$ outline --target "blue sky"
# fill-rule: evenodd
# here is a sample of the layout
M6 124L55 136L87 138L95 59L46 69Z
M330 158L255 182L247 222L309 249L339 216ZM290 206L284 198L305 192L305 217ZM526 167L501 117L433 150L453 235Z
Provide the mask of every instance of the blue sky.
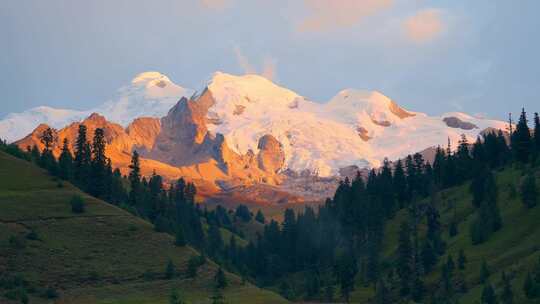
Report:
M312 100L325 101L342 89L349 88L379 90L410 110L438 114L450 111L461 111L505 120L509 111L517 112L524 105L530 112L540 110L540 19L536 16L540 9L540 1L531 0L513 1L484 0L466 1L388 0L192 0L172 1L104 0L82 1L60 0L28 0L24 1L3 1L0 8L0 116L41 105L79 109L88 109L107 100L121 86L128 83L137 73L150 70L160 71L182 86L198 89L215 70L236 74L260 73Z

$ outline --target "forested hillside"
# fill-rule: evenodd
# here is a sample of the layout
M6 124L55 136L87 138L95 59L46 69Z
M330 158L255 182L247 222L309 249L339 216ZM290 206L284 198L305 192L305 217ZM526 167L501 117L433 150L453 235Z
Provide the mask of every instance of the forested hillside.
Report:
M196 250L170 235L156 232L151 224L119 208L83 193L68 182L49 175L43 170L24 160L18 159L0 151L0 303L89 303L224 303L286 303L279 295L256 287L233 274L222 272L219 266Z

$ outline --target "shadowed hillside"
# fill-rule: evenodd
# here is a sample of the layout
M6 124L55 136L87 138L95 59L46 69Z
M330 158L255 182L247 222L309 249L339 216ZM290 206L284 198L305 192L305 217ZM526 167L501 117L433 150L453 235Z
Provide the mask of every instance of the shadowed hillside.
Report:
M189 278L187 273L188 261L191 257L200 255L189 246L180 247L174 246L174 238L164 233L156 233L150 224L118 208L84 194L67 182L60 182L32 164L0 152L0 283L0 303L11 303L7 298L14 298L13 303L20 303L24 293L29 297L31 303L50 303L56 299L62 303L168 303L171 292L175 290L191 303L210 303L214 292L214 276L218 267L209 260L199 268L195 278ZM223 291L224 299L230 303L286 303L283 299L275 293L258 288L248 283L243 283L239 277L226 273L228 285ZM70 201L74 195L81 195L86 203L86 212L78 214L72 213ZM177 269L172 279L166 278L166 267L170 259Z

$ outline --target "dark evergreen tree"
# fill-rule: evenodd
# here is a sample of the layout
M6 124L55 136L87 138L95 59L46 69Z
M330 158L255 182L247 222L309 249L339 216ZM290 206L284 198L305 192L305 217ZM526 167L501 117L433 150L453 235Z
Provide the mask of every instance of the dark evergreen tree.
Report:
M512 289L510 278L506 275L504 271L503 270L502 275L503 290L500 296L500 298L503 304L513 304L514 296Z
M208 252L209 256L216 257L220 256L223 250L224 246L223 240L218 226L214 224L211 224L208 231Z
M430 273L437 262L437 254L434 249L429 240L427 240L423 242L423 243L421 251L421 257L424 270L426 273Z
M167 265L165 271L165 278L168 279L173 279L176 275L176 267L171 259L169 259L167 263Z
M460 183L467 179L470 175L472 165L472 161L469 149L469 144L466 136L462 133L455 156L457 171L457 182Z
M87 137L87 129L85 125L81 124L79 126L77 139L75 145L74 168L74 177L76 184L80 186L84 190L88 189L87 187L90 175L91 161L91 148L88 142Z
M235 216L241 219L242 221L247 222L251 221L252 216L248 208L244 205L240 205L236 208L235 215Z
M186 241L184 233L184 231L181 225L180 224L176 230L175 239L175 245L178 246L184 246L186 245Z
M482 283L486 283L490 275L490 271L488 267L487 262L484 260L483 260L481 265L480 274L480 282Z
M394 171L393 180L393 186L395 195L400 208L404 207L408 198L407 182L401 159L399 159L396 163Z
M255 219L258 222L262 224L265 224L265 218L263 214L260 209L259 209L256 214Z
M397 272L400 278L400 294L403 296L408 296L411 290L411 276L413 272L412 266L413 250L411 242L411 234L410 227L408 222L403 222L400 227L398 250Z
M458 267L460 270L464 270L466 266L467 260L463 249L460 249L458 257Z
M520 195L521 193L521 200L524 205L528 208L532 208L536 206L538 201L538 193L536 185L536 180L534 172L529 172L526 176L521 184Z
M538 113L535 113L534 116L534 144L536 153L538 158L539 155L537 154L540 154L540 119Z
M381 280L377 283L376 287L375 302L377 304L388 304L392 303L390 296L390 292L388 288L383 280Z
M96 197L101 198L105 198L107 193L106 174L107 176L107 158L105 155L105 151L106 145L105 141L104 132L102 128L97 128L94 133L93 141L92 146L92 154L90 176L88 183L88 190L90 194Z
M59 177L65 180L71 180L73 177L73 157L69 148L69 143L67 138L64 138L63 143L61 154L60 154L58 162L58 171Z
M481 299L481 303L484 304L496 304L497 302L497 298L494 290L490 283L486 283L484 286L482 293Z
M228 284L225 274L222 268L220 267L219 267L214 277L215 285L217 289L224 289Z
M40 159L38 163L40 166L47 170L53 175L57 175L57 166L55 157L53 156L52 147L55 140L55 136L53 130L50 128L46 128L48 129L44 130L40 137L40 140L44 146Z
M514 154L517 160L523 163L528 162L530 158L531 148L531 137L527 119L526 113L523 108L514 133L512 135L511 146Z
M527 274L526 278L524 282L523 289L525 296L529 299L535 299L539 297L540 297L540 286L538 281L534 279L530 272L527 272Z
M130 206L137 206L142 203L141 200L142 193L140 169L139 156L138 152L135 149L132 154L131 163L129 167L130 171L128 179L130 184L129 201Z
M357 263L353 253L351 252L348 252L341 254L337 261L337 275L338 281L343 299L348 303L350 299L350 294L354 289L355 278L358 271Z

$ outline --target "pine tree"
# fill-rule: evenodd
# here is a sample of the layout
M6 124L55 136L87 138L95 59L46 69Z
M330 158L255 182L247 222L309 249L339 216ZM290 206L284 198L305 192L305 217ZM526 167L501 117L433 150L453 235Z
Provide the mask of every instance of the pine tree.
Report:
M263 214L260 209L259 209L256 214L255 219L258 222L262 224L266 223L265 222L265 218Z
M425 273L430 273L437 262L437 255L434 249L429 240L427 240L423 242L423 243L421 251L421 257L423 266Z
M216 224L211 224L208 231L208 252L209 256L214 257L216 257L220 255L223 250L224 245L219 228Z
M523 108L515 131L512 135L512 142L511 140L512 149L517 160L523 163L527 163L530 159L531 145L531 137L525 110Z
M354 289L355 278L358 271L356 260L352 252L342 253L338 259L337 264L337 276L343 298L348 304L350 299L350 294Z
M392 303L390 298L389 295L389 290L383 280L381 280L377 283L376 287L375 302L377 304L388 304Z
M538 193L536 185L536 179L534 173L530 172L524 179L521 185L520 191L522 203L528 208L532 208L536 206L538 201Z
M138 151L134 150L131 158L130 171L128 179L130 183L129 204L132 206L136 206L140 204L141 197L141 180L140 169L139 156Z
M460 270L464 270L466 266L467 260L463 249L460 249L458 257L458 267Z
M503 290L500 297L502 301L503 304L513 304L514 295L513 293L511 284L510 279L503 270L502 275Z
M214 279L216 286L217 289L224 289L228 284L225 274L221 267L219 267L214 277Z
M175 277L176 275L176 267L171 259L169 259L166 267L165 274L166 279L171 279Z
M324 299L325 301L330 303L334 301L334 297L335 289L334 285L331 283L325 287L324 294Z
M486 283L484 286L482 293L481 299L481 303L484 304L496 304L497 302L497 300L494 289L493 288L490 283Z
M407 194L408 192L407 187L407 183L401 159L399 159L396 163L394 171L393 180L394 193L396 194L396 198L400 208L404 207L407 200Z
M413 252L410 233L411 234L409 225L407 222L403 222L400 227L399 241L398 248L398 252L397 271L400 278L401 285L400 290L400 294L403 296L407 296L410 292L410 281L412 273L412 269L411 268L412 264Z
M458 183L461 183L470 176L471 168L471 162L472 160L470 154L469 148L469 144L466 136L463 133L461 136L456 154L457 171L457 175Z
M184 300L183 300L181 295L180 295L176 289L174 289L171 293L170 297L169 298L169 304L185 304Z
M63 143L61 154L60 154L58 163L59 171L59 177L65 180L71 180L73 176L73 157L70 150L69 149L69 143L67 138L64 138Z
M185 246L186 244L186 240L184 235L184 231L181 225L180 224L176 230L175 239L175 245L178 246Z
M106 179L107 159L105 155L106 144L103 129L97 128L94 133L93 141L92 146L92 152L91 167L89 183L88 190L90 194L96 197L100 198L104 198L107 191Z
M490 272L486 261L484 260L483 260L481 265L480 274L480 282L482 283L486 283L490 275Z
M52 146L55 140L55 137L52 128L48 128L44 130L40 137L40 141L43 143L44 147L43 151L42 151L40 160L38 164L42 167L49 171L51 174L55 175L57 170L56 165L56 160L52 152Z
M534 118L534 143L536 152L538 158L538 154L540 154L540 119L538 113L535 113Z
M528 299L534 299L540 296L540 289L539 282L536 282L533 278L530 272L527 272L527 275L525 281L524 280L523 290L525 294Z
M86 191L86 187L90 175L91 157L91 149L89 144L87 140L87 129L85 125L81 124L79 126L77 139L75 145L74 170L74 174L75 182Z

